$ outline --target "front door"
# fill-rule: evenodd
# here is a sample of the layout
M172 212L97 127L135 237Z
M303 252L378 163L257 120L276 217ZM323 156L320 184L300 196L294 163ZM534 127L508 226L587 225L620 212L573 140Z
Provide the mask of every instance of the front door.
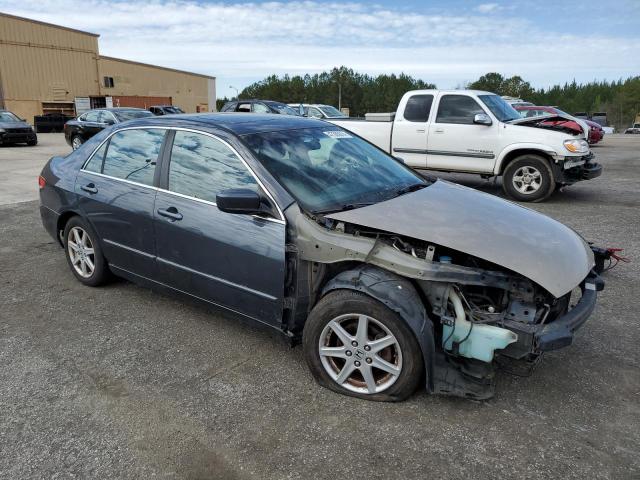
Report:
M428 169L484 173L493 173L496 152L494 151L499 125L495 122L489 126L474 123L475 114L488 114L472 96L459 94L444 94L439 99L435 121L431 122L429 129L427 164Z
M216 205L216 194L227 189L246 188L262 191L256 179L228 144L208 134L177 130L173 140L168 168L163 168L164 172L154 209L158 268L158 281L199 298L274 326L279 326L281 321L285 270L285 225L283 219L221 212Z
M427 168L427 141L428 131L427 126L433 100L433 95L429 94L417 94L412 96L408 99L403 111L402 116L394 119L392 145L392 155L402 158L405 163L414 168Z
M166 130L153 128L122 130L116 133L96 151L77 176L75 190L79 197L80 208L98 235L105 257L110 264L136 274L149 278L153 277L155 269L155 250L153 226L153 212L156 190L153 185L157 159L162 145Z

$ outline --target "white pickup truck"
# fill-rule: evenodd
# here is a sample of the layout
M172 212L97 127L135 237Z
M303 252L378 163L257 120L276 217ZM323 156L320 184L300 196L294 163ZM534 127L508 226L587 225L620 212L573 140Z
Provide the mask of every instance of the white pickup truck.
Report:
M415 168L454 172L476 173L484 177L503 176L503 189L508 196L519 201L543 201L558 187L601 176L603 166L592 161L593 155L585 138L563 129L561 121L554 125L554 119L567 120L561 115L524 118L499 96L488 92L468 90L417 90L408 92L402 97L396 113L378 114L367 114L365 119L333 119L329 121L356 134Z

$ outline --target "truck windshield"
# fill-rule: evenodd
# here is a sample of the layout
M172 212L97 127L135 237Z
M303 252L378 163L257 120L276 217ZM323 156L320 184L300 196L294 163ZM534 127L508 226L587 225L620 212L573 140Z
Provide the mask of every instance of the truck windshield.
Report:
M327 105L317 107L329 118L346 118L347 116L335 107Z
M428 185L426 180L396 160L367 142L337 127L329 125L319 128L281 131L243 135L242 139L268 171L279 181L304 209L312 213L326 213L354 208L380 202Z
M477 95L480 99L500 122L507 122L516 119L521 118L521 115L508 103L498 95Z

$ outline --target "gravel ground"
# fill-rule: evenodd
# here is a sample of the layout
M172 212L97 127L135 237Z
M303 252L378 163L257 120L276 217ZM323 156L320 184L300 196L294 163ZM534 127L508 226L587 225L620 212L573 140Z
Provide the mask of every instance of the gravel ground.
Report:
M300 348L290 349L274 334L120 280L99 290L81 286L69 272L62 251L42 229L35 201L0 205L0 479L46 478L327 479L362 477L373 479L399 478L604 479L640 478L640 336L637 308L640 291L640 137L610 136L594 150L605 167L604 177L555 193L547 203L530 206L568 224L599 244L625 247L632 261L606 274L607 285L594 314L572 346L548 355L530 378L500 375L495 398L481 402L418 393L402 404L377 404L337 395L317 386L306 369ZM34 187L9 181L4 173L0 178L0 191L14 199ZM0 172L13 171L15 158L13 147L0 149ZM498 186L466 176L447 176L498 195ZM54 153L53 149L39 156L24 176L32 183L44 160ZM51 145L63 147L56 136Z

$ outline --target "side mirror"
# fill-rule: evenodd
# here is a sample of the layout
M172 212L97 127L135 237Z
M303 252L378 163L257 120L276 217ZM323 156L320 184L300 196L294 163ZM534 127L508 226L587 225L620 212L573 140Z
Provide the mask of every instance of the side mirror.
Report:
M229 189L216 194L216 202L218 209L226 213L245 214L257 214L262 213L261 204L261 197L257 192L247 189Z
M493 124L491 118L485 113L475 114L473 123L476 124L489 126Z

